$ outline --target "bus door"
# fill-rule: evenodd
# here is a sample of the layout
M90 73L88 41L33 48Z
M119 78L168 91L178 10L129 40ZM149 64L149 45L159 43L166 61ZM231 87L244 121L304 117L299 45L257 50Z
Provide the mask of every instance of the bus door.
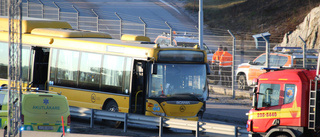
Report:
M146 93L145 82L146 84L146 76L145 72L146 68L146 62L144 61L136 60L135 59L133 68L132 85L132 91L130 95L131 100L130 102L131 106L130 111L132 113L144 114L145 112L145 103L146 97L145 99Z
M37 87L41 90L45 90L46 88L46 84L48 72L48 67L49 53L50 49L48 48L36 47L32 47L32 53L33 55L31 61L34 61L30 63L33 64L31 78L31 86L33 87Z

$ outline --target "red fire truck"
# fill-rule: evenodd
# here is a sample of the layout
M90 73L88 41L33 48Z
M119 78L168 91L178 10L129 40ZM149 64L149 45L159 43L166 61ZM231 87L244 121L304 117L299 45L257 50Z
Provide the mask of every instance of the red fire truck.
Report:
M301 69L284 69L282 70L268 70L269 72L260 75L256 81L255 79L255 87L253 90L253 107L248 114L247 129L252 137L258 137L262 136L267 137L307 137L320 136L319 130L320 128L320 102L320 79L317 70Z

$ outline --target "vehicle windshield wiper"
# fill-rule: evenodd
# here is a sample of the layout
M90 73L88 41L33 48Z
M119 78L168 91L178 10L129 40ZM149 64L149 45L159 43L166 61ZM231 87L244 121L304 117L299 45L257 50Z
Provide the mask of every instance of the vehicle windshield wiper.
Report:
M185 93L174 93L176 94L172 94L172 96L186 96L184 95L195 98L199 101L201 101L201 98L199 96L195 96L200 94Z

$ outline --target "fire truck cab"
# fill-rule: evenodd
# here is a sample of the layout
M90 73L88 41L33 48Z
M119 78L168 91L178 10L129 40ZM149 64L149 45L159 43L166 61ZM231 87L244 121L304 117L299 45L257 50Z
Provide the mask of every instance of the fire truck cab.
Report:
M282 70L267 70L267 73L261 74L255 81L255 87L253 90L253 100L252 109L248 112L247 131L251 132L250 136L257 137L263 136L268 137L305 137L320 136L318 133L320 128L320 117L319 113L320 107L319 99L320 80L316 73L316 70L302 69L284 69Z

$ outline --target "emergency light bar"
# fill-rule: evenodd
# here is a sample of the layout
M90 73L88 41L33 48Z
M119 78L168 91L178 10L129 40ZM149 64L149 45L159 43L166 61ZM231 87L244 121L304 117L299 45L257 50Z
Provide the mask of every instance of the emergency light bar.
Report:
M186 32L182 34L183 33L177 33L174 31L173 30L173 35L172 36L178 37L176 36L180 37L178 36L183 37L192 37L197 38L197 35L195 35L191 33L186 33ZM164 32L161 34L164 36L170 36L170 33Z
M268 72L272 70L273 71L281 70L281 68L261 68L262 70L266 70Z
M275 47L272 49L276 52L278 51L291 50L302 50L302 48L300 47Z
M300 47L275 47L272 49L276 52L289 53L287 54L301 53L299 54L303 53L303 49ZM314 49L307 49L305 52L308 54L314 54L319 53Z

